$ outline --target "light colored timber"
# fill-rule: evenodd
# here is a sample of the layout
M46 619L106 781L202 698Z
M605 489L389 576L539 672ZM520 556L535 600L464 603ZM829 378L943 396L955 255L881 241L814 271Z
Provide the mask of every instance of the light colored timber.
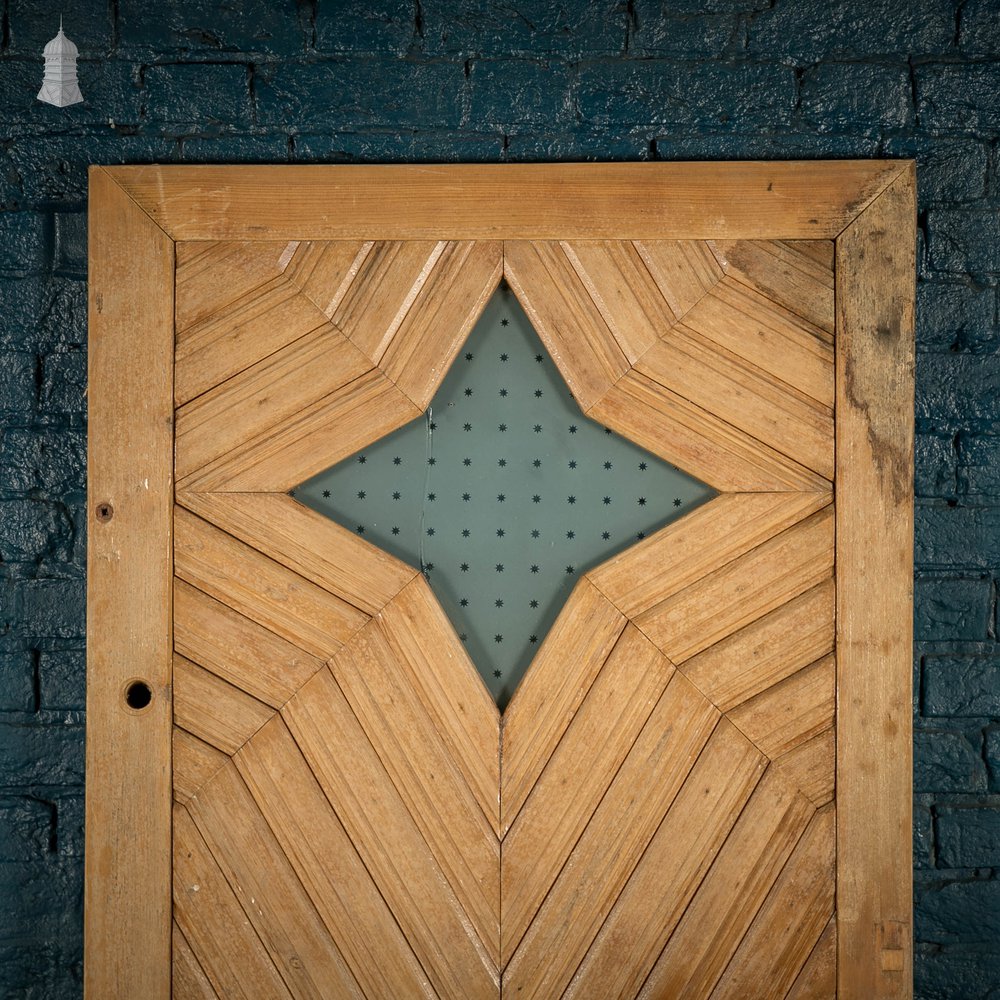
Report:
M285 708L282 714L299 746L436 991L441 995L495 1000L500 975L487 947L478 937L463 910L330 671L322 669Z
M833 335L835 322L834 293L833 243L806 243L749 240L739 241L719 241L710 243L726 273L751 286L815 326Z
M175 921L173 926L172 943L172 993L175 1000L218 1000L217 995Z
M912 993L912 885L911 862L912 669L913 451L913 392L916 208L913 164L907 164L904 173L847 229L837 242L838 354L837 434L838 702L840 709L838 737L838 987L845 996L908 998ZM885 963L880 939L890 929L900 928L900 954Z
M679 673L675 673L556 881L506 967L503 982L504 992L525 997L561 996L607 916L703 750L719 720L718 712ZM714 749L705 760L713 759L718 748L743 747L755 762L761 756L725 721L714 738ZM739 759L724 752L728 780L735 786L741 777Z
M346 832L280 717L275 717L236 755L236 765L269 823L284 852L367 997L432 998L436 995Z
M280 1000L292 998L271 957L258 936L244 908L250 901L240 897L221 871L186 809L179 806L174 808L173 871L174 915L178 925L205 975L222 1000L257 1000L262 994Z
M630 370L602 398L585 410L587 415L722 492L828 491L829 483L821 476L737 427L636 370Z
M684 674L724 712L761 693L780 681L831 652L834 647L835 616L834 612L835 584L832 576L810 590L775 609L685 662Z
M502 900L503 914L501 927L504 962L509 958L628 753L675 669L634 626L628 625L609 656L503 842Z
M475 322L500 281L503 264L503 245L498 241L463 242L448 243L386 349L379 363L380 368L421 410L428 406Z
M677 315L645 265L635 245L628 241L562 242L561 248L589 294L615 339L628 364L632 364L676 322Z
M834 397L833 338L823 329L813 326L755 289L727 275L684 316L685 325L710 341L794 387L823 406L833 407Z
M273 834L269 824L231 761L216 775L186 807L270 957L294 997L318 1000L331 996L361 999L364 995ZM246 971L241 971L251 996L271 995Z
M504 833L509 829L556 746L566 730L627 624L623 615L588 581L577 584L542 644L527 673L518 686L503 716L501 789L502 829Z
M831 654L801 670L728 712L729 719L771 759L778 757L829 728L833 722L835 709L835 657Z
M512 241L504 243L504 275L578 403L585 412L613 386L629 369L629 362L615 336L561 245L557 243Z
M347 166L133 166L106 169L173 239L347 239L378 240L401 239L830 239L842 231L903 169L898 160L847 160L834 162L796 161L789 162Z
M176 245L175 326L179 334L248 295L280 274L290 247L287 241L255 241L242 242L183 242Z
M222 679L181 656L174 655L174 723L226 754L234 754L273 714L273 710Z
M285 492L420 415L420 410L381 372L371 371L308 406L256 438L251 439L177 484L180 490L250 492Z
M647 240L636 243L636 248L649 272L660 289L676 319L680 319L722 278L722 270L712 254L710 247L703 241Z
M770 493L723 494L590 571L586 577L629 618L634 618L694 583L706 575L749 551L830 503L830 494Z
M835 1000L837 992L836 943L837 938L836 917L831 917L830 921L813 950L787 996L787 1000Z
M833 912L836 859L835 820L833 807L828 807L816 813L767 897L715 990L711 994L712 1000L744 1000L748 997L779 1000L787 994L826 926Z
M339 524L300 503L285 493L179 493L178 502L184 507L367 614L376 614L416 575L417 571Z
M500 718L496 705L425 579L418 574L375 619L399 665L408 672L409 681L440 736L448 747L494 832L498 834L500 823Z
M495 964L499 963L500 885L500 850L493 822L485 817L446 741L422 703L405 666L401 664L383 633L373 621L330 661L329 667L414 821Z
M638 994L639 1000L658 1000L665 997L705 997L712 991L814 812L808 800L792 791L770 767L751 797L649 975Z
M788 384L705 338L681 321L635 363L636 370L829 480L833 478L834 427L832 409L823 406Z
M175 615L175 650L269 706L278 708L322 666L324 661L180 579L175 579L174 597Z
M365 623L367 617L357 609L178 506L175 510L175 569L181 579L291 643L325 660Z
M172 777L174 800L180 804L186 803L227 761L227 755L178 726L174 726L172 732Z
M349 280L337 291L328 313L335 324L375 365L379 363L413 303L446 248L444 241L380 241L366 244L366 249L354 260Z
M819 808L833 800L835 789L836 755L836 728L832 725L815 736L774 759L772 765L790 785L797 788Z
M238 448L247 440L260 437L294 417L301 409L334 393L370 370L370 361L329 323L325 323L188 403L177 410L175 471L179 480Z
M648 610L634 619L639 628L678 665L828 578L833 568L833 508L831 504Z
M169 993L170 941L171 580L173 245L160 228L141 211L102 167L90 170L89 285L89 420L88 424L86 838L84 982L88 997L142 996L146 1000L166 1000ZM134 679L147 684L153 698L141 712L127 707L125 691ZM141 891L122 873L142 872ZM101 504L110 516L99 520Z
M330 319L374 245L371 241L331 241L327 242L295 242L289 246L290 252L284 272L285 277L291 282Z
M251 293L206 316L201 322L178 334L176 345L175 402L180 406L243 371L310 332L328 326L326 318L318 308L285 279L279 276L260 286Z

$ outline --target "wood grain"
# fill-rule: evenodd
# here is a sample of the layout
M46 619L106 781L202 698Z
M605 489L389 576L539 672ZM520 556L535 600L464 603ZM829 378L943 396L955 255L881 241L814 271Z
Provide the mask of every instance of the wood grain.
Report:
M498 832L500 823L500 719L497 707L423 576L417 575L375 619L399 665L407 670L409 679L423 706L461 771L494 832Z
M627 619L588 581L581 581L574 589L542 644L527 673L518 686L503 716L501 794L502 832L509 829L551 755L625 628Z
M89 421L88 425L86 842L84 982L89 996L141 996L150 1000L167 1000L170 979L171 637L172 356L174 244L101 167L90 170L89 286ZM134 678L148 685L153 699L141 712L127 707L124 692ZM143 872L141 893L121 872ZM106 505L111 518L97 519L99 506Z
M172 945L172 997L176 1000L218 1000L217 995L178 926L176 921L173 926Z
M557 243L512 241L504 243L504 275L574 397L585 412L611 388L629 369L629 362L610 327L561 245Z
M835 323L834 292L833 244L771 241L748 240L738 241L711 241L711 245L726 273L755 288L769 298L802 317L810 323L832 335Z
M757 915L715 990L711 994L712 1000L732 1000L759 997L763 1000L785 998L833 913L836 860L835 819L833 808L828 807L816 813Z
M639 1000L654 1000L665 997L707 997L725 969L814 812L809 801L792 791L770 767L756 788L690 904L638 994Z
M828 491L829 483L821 476L737 427L636 370L632 370L591 406L584 408L587 415L722 492Z
M836 918L832 917L787 996L787 1000L835 1000L837 993L837 967L836 963L837 947Z
M299 411L293 416L259 436L245 441L238 447L177 484L180 491L286 492L418 416L421 411L379 371L371 371Z
M236 757L236 764L262 812L266 815L283 850L366 996L402 998L432 998L436 996L407 942L345 830L280 717L274 717Z
M892 160L845 160L836 162L794 161L789 162L335 166L135 166L106 168L138 204L174 239L359 239L363 240L420 239L830 239L838 234L905 168Z
M323 660L235 611L227 605L179 579L175 579L174 595L175 617L175 650L271 707L279 707L322 666Z
M633 619L707 575L826 506L831 500L829 494L769 493L723 494L590 571L586 577L627 616Z
M418 572L351 531L284 494L266 493L179 493L177 499L181 505L289 569L369 615L378 613Z
M186 807L277 970L294 997L321 1000L331 995L361 1000L363 994L337 946L306 893L266 820L231 761L216 775ZM268 986L262 988L250 971L241 964L240 976L251 996L270 995ZM203 949L199 951L204 965Z
M880 198L837 241L838 354L837 427L838 702L840 709L838 740L838 988L847 995L902 998L912 996L911 889L912 642L913 478L913 390L915 266L915 188L913 167L910 163ZM902 926L902 968L884 968L880 937L888 927Z
M774 760L773 767L780 772L787 782L798 789L819 808L833 800L835 789L836 753L836 729L832 726Z
M701 241L647 240L636 243L636 248L671 309L676 319L682 318L721 278L723 273L708 244Z
M284 271L285 277L293 284L331 320L339 304L373 247L372 241L330 241L326 242L296 242Z
M176 802L184 804L223 766L228 759L225 754L175 725L172 731L172 771L173 795Z
M506 967L503 982L504 991L528 997L561 996L676 797L717 725L719 714L681 675L675 673L532 923ZM707 760L716 756L715 749L730 747L734 739L742 748L750 745L724 722ZM725 752L727 773L732 781L738 780L739 762ZM750 747L751 758L758 759L760 755Z
M314 656L326 659L365 623L367 617L350 605L177 506L175 516L175 565L178 576L187 583Z
M341 691L330 670L322 670L288 704L282 714L329 801L334 804L338 815L434 988L440 995L495 1000L500 976L487 948L479 939Z
M630 624L617 642L503 842L502 898L503 902L502 938L503 958L505 965L632 746L674 672L672 665Z

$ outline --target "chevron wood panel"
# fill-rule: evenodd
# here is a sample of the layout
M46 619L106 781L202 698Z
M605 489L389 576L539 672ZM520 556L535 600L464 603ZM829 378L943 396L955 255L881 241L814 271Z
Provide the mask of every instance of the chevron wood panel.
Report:
M771 997L832 995L835 711L831 270L829 243L661 241L506 243L421 240L283 244L252 252L232 243L185 251L178 364L185 372L177 416L178 498L175 519L175 975L191 996L500 997ZM503 271L583 406L594 416L724 490L710 503L587 573L572 593L502 718L422 575L283 495L286 489L420 413Z

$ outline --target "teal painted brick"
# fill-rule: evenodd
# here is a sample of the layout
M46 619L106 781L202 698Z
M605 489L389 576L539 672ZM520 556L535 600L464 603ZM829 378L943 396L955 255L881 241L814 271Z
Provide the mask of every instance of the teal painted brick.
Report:
M170 130L181 128L196 131L224 127L248 128L252 123L249 65L242 63L190 63L171 65L158 65L147 68L144 75L143 118L159 127L164 125Z
M54 495L83 491L86 484L86 438L84 430L59 427L45 428L8 427L0 429L0 494L38 490Z
M86 685L85 652L78 649L68 650L43 650L38 655L38 690L40 706L45 711L78 711L84 709L86 698Z
M470 117L481 126L501 126L546 125L554 129L569 122L574 117L570 90L571 78L569 69L564 65L548 63L474 60L471 65L470 80Z
M85 398L87 374L87 358L84 351L77 349L56 351L44 357L42 364L42 378L40 388L40 408L43 412L56 413L81 413L85 408Z
M986 729L984 739L984 755L988 770L991 792L1000 792L1000 726L993 725ZM994 712L990 714L1000 720L1000 712Z
M1000 435L988 434L963 433L959 438L958 447L958 485L962 494L972 496L1000 497Z
M122 50L134 56L160 56L164 53L182 53L195 58L235 52L272 56L293 56L302 53L311 35L307 5L275 3L265 0L161 0L151 4L137 0L117 0L120 43Z
M962 65L949 64L920 66L916 71L918 116L923 126L935 133L975 133L980 137L995 136L1000 128L1000 104L994 99L1000 84L1000 63L977 63Z
M921 575L916 582L914 596L915 638L919 641L941 640L952 641L986 640L992 623L993 591L992 580L987 576L969 577L948 577Z
M290 137L283 132L276 131L270 134L191 136L180 139L179 159L191 163L279 163L289 159Z
M962 138L931 138L912 131L886 139L882 147L886 156L916 159L920 202L924 205L950 204L976 201L986 196L991 147L987 141Z
M918 881L916 887L915 937L918 941L945 944L957 941L979 944L992 944L1000 940L1000 881L977 878L956 880L937 880L931 875Z
M920 391L916 404L916 418L931 421L966 422L970 420L995 421L1000 420L1000 355L990 354L979 356L957 353L948 354L922 353L917 356L916 376Z
M365 162L388 163L415 162L435 163L448 162L495 162L503 156L504 137L498 128L494 133L464 133L458 138L447 132L436 132L421 134L403 133L393 130L378 132L338 132L332 135L308 133L294 135L292 142L291 156L294 161L308 163L335 162Z
M317 5L315 15L315 48L322 53L386 55L404 56L417 41L416 6L406 0L341 0L337 3L322 3ZM425 3L421 8L425 21L428 16Z
M905 64L888 65L865 63L823 63L804 72L801 89L801 106L803 119L823 131L840 131L871 127L883 129L905 128L911 123L913 116L909 68Z
M50 240L46 216L39 212L0 212L0 244L3 248L3 256L0 260L0 277L23 277L44 272L50 264Z
M750 53L769 58L777 55L804 64L827 60L880 55L937 54L951 51L955 28L954 8L948 0L915 0L903 4L895 0L776 0L772 7L751 21L748 46Z
M34 658L29 651L0 652L0 712L29 713L35 709L35 667ZM5 779L0 773L0 786Z
M959 947L942 949L936 945L918 946L915 950L914 995L918 1000L997 1000L996 988L1000 980L997 971L1000 966L1000 949L988 942L984 947Z
M980 567L987 569L1000 565L1000 509L993 506L951 506L946 504L919 502L915 511L916 561L919 567Z
M917 496L928 497L953 497L957 491L957 476L956 472L957 452L954 434L941 434L918 433L915 439L915 488Z
M929 254L932 267L938 271L981 274L1000 272L1000 215L994 207L978 209L943 209L928 212Z
M398 128L423 130L456 128L461 123L466 80L462 63L401 60L332 59L321 63L285 64L260 68L254 77L259 121L262 125L279 125L291 131L301 131Z
M34 354L26 351L0 351L0 412L6 411L27 414L36 408L38 395L36 385L37 358Z
M59 4L43 11L35 0L9 0L7 13L9 29L9 54L39 59L45 44L55 36L62 20L65 34L78 47L81 57L106 56L113 47L113 4L107 0L60 0Z
M511 3L483 2L479 0L421 0L421 47L424 54L497 57L531 55L537 57L557 55L573 60L603 56L618 56L624 53L628 27L627 3L622 0L515 0Z
M613 160L643 160L651 158L653 143L646 132L629 132L625 130L611 137L598 133L583 131L551 134L521 133L515 130L509 136L506 153L508 159L515 162L543 162Z
M46 725L35 722L19 723L0 719L0 770L6 785L13 786L52 785L80 786L84 779L84 737L83 726L77 723L56 722Z
M967 0L962 6L960 23L959 48L964 56L976 58L997 59L1000 55L1000 21L995 0Z
M25 498L8 499L0 501L0 560L6 564L29 561L34 562L48 556L65 559L68 555L72 529L62 505Z
M54 214L54 232L53 265L55 273L72 278L85 278L87 273L87 221L86 214L81 212L59 212Z
M913 807L913 835L912 844L914 863L914 868L918 870L928 870L934 868L934 828L932 812L930 807L931 797L924 795L917 795L914 800Z
M922 678L923 688L923 713L928 716L953 717L1000 717L1000 656L965 656L944 655L926 657L923 664Z
M731 64L691 63L660 60L643 60L634 62L600 63L581 67L578 86L578 108L583 120L594 125L697 125L710 128L746 126L751 121L759 128L786 124L791 121L796 103L795 73L789 68L771 64Z
M1000 867L1000 801L991 807L943 808L939 810L937 825L937 839L940 865L949 868L977 868ZM1000 909L997 910L995 928L1000 939ZM1000 893L993 898L1000 905Z
M55 839L55 808L53 804L27 795L0 797L0 862L20 862L29 861L52 850Z
M1000 343L997 336L997 299L995 287L970 281L935 280L917 282L916 349L936 351L960 350L978 353L995 350Z
M20 581L2 595L4 602L0 607L0 635L7 629L14 629L20 636L83 639L85 631L85 616L84 583L82 579L41 579Z
M629 54L642 56L716 59L727 50L743 44L742 22L732 11L680 13L673 4L665 4L657 0L636 0L634 5L636 26L629 39Z
M987 791L987 772L980 745L982 740L981 734L974 734L973 738L962 731L922 730L915 733L914 750L914 790L919 793L978 793Z

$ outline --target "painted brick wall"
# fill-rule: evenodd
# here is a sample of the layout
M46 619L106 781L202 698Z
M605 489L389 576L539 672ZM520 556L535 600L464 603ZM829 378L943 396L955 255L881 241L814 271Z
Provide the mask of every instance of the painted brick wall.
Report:
M87 163L614 160L907 156L919 160L920 212L917 426L916 911L918 996L967 1000L997 996L1000 986L1000 674L996 593L1000 562L1000 339L996 322L1000 265L1000 4L992 0L511 0L502 4L459 0L351 0L287 3L258 0L63 0L3 0L0 40L0 710L0 996L36 1000L80 996L83 814L86 167ZM37 102L42 45L55 33L59 11L81 52L80 77L86 104L61 110Z

